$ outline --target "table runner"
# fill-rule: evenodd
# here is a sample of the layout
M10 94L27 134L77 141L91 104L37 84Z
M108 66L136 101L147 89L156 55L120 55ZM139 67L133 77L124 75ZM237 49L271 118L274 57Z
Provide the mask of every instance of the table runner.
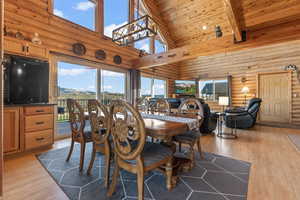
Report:
M177 116L159 115L151 114L141 113L141 116L144 118L156 119L160 120L176 122L185 123L188 125L189 130L198 130L199 128L199 120L191 118L177 117Z

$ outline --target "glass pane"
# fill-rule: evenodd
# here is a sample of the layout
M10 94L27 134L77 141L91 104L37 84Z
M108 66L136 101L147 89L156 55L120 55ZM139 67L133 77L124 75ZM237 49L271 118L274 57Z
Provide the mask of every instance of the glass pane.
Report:
M211 80L207 80L209 81L199 81L199 97L204 99L207 100L214 100L213 89L213 81Z
M58 70L57 76L58 80L58 94L57 105L58 109L57 122L57 130L55 134L55 138L61 138L69 136L71 132L69 123L68 122L69 118L69 114L67 108L67 99L69 98L76 99L78 103L82 106L85 112L89 111L88 110L88 99L96 99L96 78L97 70L86 66L76 64L72 64L64 62L57 62ZM89 123L87 122L86 126L89 126Z
M228 96L228 84L227 80L216 80L215 83L215 100L218 100L220 96Z
M166 45L159 40L155 40L155 53L159 53L166 52Z
M95 31L95 22L96 4L91 1L87 0L76 0L68 1L58 0L54 0L53 3L54 9L53 11L54 15L61 17L68 20L85 27L94 31Z
M107 37L112 37L112 31L115 29L128 23L128 16L129 10L128 6L129 6L128 0L104 0L104 35L109 36Z
M153 88L154 92L154 97L157 98L162 98L166 97L166 81L164 80L154 79L154 84Z
M106 105L110 103L111 100L120 99L126 100L126 74L124 73L111 71L105 70L101 70L101 99L102 103L106 104Z
M151 97L151 82L152 82L151 78L143 77L141 77L141 89L140 93L141 97Z
M148 53L150 53L150 39L148 38L146 39L145 39L135 42L135 48L146 51Z

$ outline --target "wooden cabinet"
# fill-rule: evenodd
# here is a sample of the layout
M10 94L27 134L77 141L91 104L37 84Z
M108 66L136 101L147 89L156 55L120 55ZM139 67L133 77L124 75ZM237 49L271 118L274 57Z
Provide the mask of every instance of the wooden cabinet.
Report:
M11 53L23 55L25 55L25 51L26 49L25 45L21 42L17 40L11 39L7 37L6 36L4 43L4 48L6 52Z
M5 108L4 109L4 120L3 118L4 126L4 135L3 137L4 153L7 154L18 152L20 149L20 136L19 121L20 123L19 107L7 107Z
M28 150L39 147L49 145L53 143L53 131L52 129L48 129L48 130L32 132L27 132L25 135L25 149Z
M5 107L4 110L4 151L5 155L12 154L29 150L40 147L47 146L53 144L54 140L54 105L44 105L42 106L27 106Z
M53 126L53 115L51 114L43 114L39 115L25 116L25 132L36 131L48 129L51 129Z
M54 140L54 106L25 106L23 109L23 113L24 113L22 122L22 126L24 134L25 142L25 150L29 150L35 148L45 146L52 144L53 144Z
M5 37L4 42L4 49L6 53L16 54L24 56L28 56L43 59L48 59L48 49L45 47L41 45L37 45L30 42L29 41L21 40L9 37Z

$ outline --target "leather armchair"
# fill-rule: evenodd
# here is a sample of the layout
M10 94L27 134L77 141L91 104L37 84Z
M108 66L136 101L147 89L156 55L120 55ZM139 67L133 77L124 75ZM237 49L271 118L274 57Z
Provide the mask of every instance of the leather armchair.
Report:
M230 128L246 129L249 128L253 127L255 125L257 117L257 115L259 111L262 100L259 98L252 98L249 102L247 107L243 108L239 108L229 109L225 111L225 125ZM229 115L233 113L235 115Z

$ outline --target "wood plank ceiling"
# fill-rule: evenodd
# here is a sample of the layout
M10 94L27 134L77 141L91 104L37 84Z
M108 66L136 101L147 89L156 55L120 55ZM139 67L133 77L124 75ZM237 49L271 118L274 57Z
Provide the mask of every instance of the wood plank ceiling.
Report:
M177 47L183 46L189 44L193 44L208 40L215 38L215 26L217 25L221 26L224 36L232 35L233 31L227 15L224 0L154 0L156 1L162 17L167 24L169 32ZM300 18L300 0L230 0L238 8L237 15L240 21L239 22L244 30L251 31L264 28L271 26L289 22Z

